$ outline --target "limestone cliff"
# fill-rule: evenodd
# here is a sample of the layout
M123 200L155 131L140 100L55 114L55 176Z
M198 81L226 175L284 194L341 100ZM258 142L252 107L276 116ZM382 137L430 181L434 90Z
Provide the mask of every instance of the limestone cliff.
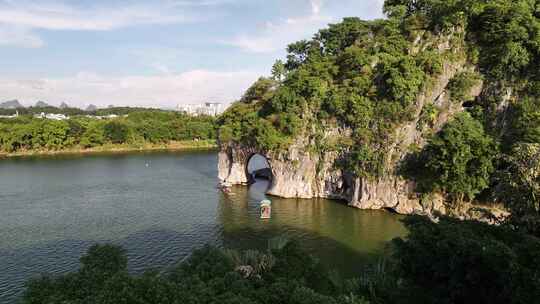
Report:
M415 54L427 49L434 49L437 54L450 54L451 59L444 61L440 72L423 83L413 103L412 119L405 121L394 128L384 149L384 173L376 177L362 177L340 164L348 156L347 151L336 149L318 149L321 142L330 142L338 138L350 138L354 130L345 125L336 123L330 119L322 122L315 122L313 110L304 111L301 118L304 123L302 130L296 135L286 149L265 149L247 140L220 140L219 165L219 180L234 184L247 184L249 180L247 166L251 157L256 154L264 156L268 161L272 174L271 185L267 194L289 198L325 198L345 200L350 206L363 209L389 209L402 214L449 214L464 218L501 217L506 214L502 208L486 207L465 203L458 206L446 204L442 194L423 195L417 194L415 182L404 178L399 173L400 164L408 155L412 146L422 148L426 143L428 137L438 131L457 113L464 111L463 102L457 102L450 97L449 83L460 73L476 70L476 66L468 61L463 44L463 34L459 28L452 32L425 39L420 33L410 47L409 52ZM480 81L466 92L472 100L483 94L491 94L492 87L486 85ZM435 107L439 110L427 126L423 120L424 113L429 106ZM322 136L314 136L316 123L323 129ZM371 68L378 63L373 62Z
M432 214L436 212L469 218L478 217L478 206L469 205L458 210L454 208L448 209L440 195L422 199L415 191L414 182L406 180L396 174L396 164L407 155L407 148L412 144L423 145L425 141L423 130L417 127L423 105L430 103L435 104L443 109L434 123L434 129L442 127L452 115L463 110L461 104L452 103L447 96L446 90L449 80L466 67L463 63L445 65L444 72L437 80L434 86L420 95L417 101L417 111L415 120L396 130L396 140L388 155L389 174L382 178L374 179L356 177L351 173L339 168L335 165L341 156L335 151L320 154L311 152L309 147L316 144L305 134L296 138L295 142L285 151L278 152L261 150L254 147L228 142L220 143L219 162L219 180L234 184L247 184L249 180L247 169L250 158L256 154L264 156L268 161L272 174L271 185L267 194L288 198L326 198L344 200L351 206L362 209L389 209L402 214ZM327 139L347 133L347 130L327 129L325 133ZM491 209L498 216L504 215L504 210ZM472 93L476 95L480 94L482 87L476 87Z

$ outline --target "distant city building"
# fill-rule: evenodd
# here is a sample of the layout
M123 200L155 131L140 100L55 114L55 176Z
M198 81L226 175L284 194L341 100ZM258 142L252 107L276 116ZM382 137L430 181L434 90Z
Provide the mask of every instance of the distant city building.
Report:
M186 113L186 114L196 116L201 115L216 116L223 113L224 109L223 104L219 103L207 102L203 104L196 104L178 105L178 111Z
M121 117L115 114L111 114L109 115L102 116L92 115L84 115L88 118L101 120L104 119L112 119ZM122 115L122 117L126 117L129 115L125 114L127 115Z
M70 118L63 114L58 114L46 113L42 112L39 114L35 114L34 117L40 119L60 120L65 120Z
M223 111L223 107L221 103L214 103L207 102L205 105L203 112L204 114L212 116L216 116L222 113Z
M187 104L183 105L178 105L178 107L177 108L179 112L183 112L189 115L195 115L196 113L196 109L198 105L192 104Z
M15 111L17 112L13 115L0 115L0 118L5 118L9 119L13 118L17 118L19 115L18 111Z

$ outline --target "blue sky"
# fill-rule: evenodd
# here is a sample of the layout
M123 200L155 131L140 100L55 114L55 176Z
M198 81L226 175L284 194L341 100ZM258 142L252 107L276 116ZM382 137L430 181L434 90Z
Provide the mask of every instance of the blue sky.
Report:
M197 103L209 100L227 103L236 100L249 85L261 75L267 75L274 61L285 56L285 48L288 43L311 37L317 30L329 23L335 23L347 16L356 16L366 19L381 18L383 0L160 0L148 1L144 0L0 0L0 71L0 100L18 99L27 105L43 100L56 105L63 102L82 107L92 103L102 107L108 104L171 107L184 103Z

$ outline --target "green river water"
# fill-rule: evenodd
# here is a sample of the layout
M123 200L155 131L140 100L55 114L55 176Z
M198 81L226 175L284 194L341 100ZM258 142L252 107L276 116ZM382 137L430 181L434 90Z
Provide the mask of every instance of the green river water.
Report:
M378 258L389 239L406 234L399 216L383 211L364 211L351 208L339 202L320 199L311 200L270 198L272 202L272 219L259 220L259 202L264 199L268 181L260 180L249 187L234 187L232 196L223 195L217 188L217 153L213 151L163 152L121 154L81 155L0 159L0 303L14 303L22 291L27 279L42 273L60 274L78 269L78 258L95 242L111 242L122 245L128 250L129 268L135 274L149 268L168 267L187 256L192 250L206 244L241 249L265 249L269 238L282 235L294 240L329 267L337 269L345 276L351 276L362 269L366 262Z

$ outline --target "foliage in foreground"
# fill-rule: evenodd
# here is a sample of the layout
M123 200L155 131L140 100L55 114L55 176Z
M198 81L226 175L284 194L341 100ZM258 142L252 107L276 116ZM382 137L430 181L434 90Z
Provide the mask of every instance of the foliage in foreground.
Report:
M394 251L394 272L400 283L398 288L401 292L399 303L436 303L440 304L461 303L535 303L540 297L540 240L534 236L512 230L507 227L492 226L474 221L462 221L450 218L441 218L437 224L424 217L415 216L406 218L405 223L410 232L406 240L398 239L393 241Z
M140 276L128 275L126 267L126 257L122 249L111 245L96 245L90 248L87 254L81 258L82 267L78 272L58 277L43 277L29 282L21 303L148 303L156 304L163 303L296 303L367 303L361 300L350 301L344 297L336 297L338 286L331 281L327 273L317 261L299 249L296 243L289 243L281 249L266 253L254 251L239 252L206 247L195 251L189 259L166 273L148 272Z
M393 303L474 303L483 304L532 303L540 297L540 240L533 236L511 230L507 227L498 227L476 222L465 222L448 218L441 218L438 224L426 218L414 216L404 221L410 232L408 238L392 240L392 254L350 280L343 280L334 272L325 270L318 261L299 248L297 243L289 242L279 248L263 252L251 250L242 252L205 247L194 252L190 258L168 271L131 275L127 273L125 252L120 248L110 245L94 245L81 260L82 267L78 272L57 277L42 277L29 282L22 300L23 304L52 303L188 303L296 303L300 304L321 303Z

